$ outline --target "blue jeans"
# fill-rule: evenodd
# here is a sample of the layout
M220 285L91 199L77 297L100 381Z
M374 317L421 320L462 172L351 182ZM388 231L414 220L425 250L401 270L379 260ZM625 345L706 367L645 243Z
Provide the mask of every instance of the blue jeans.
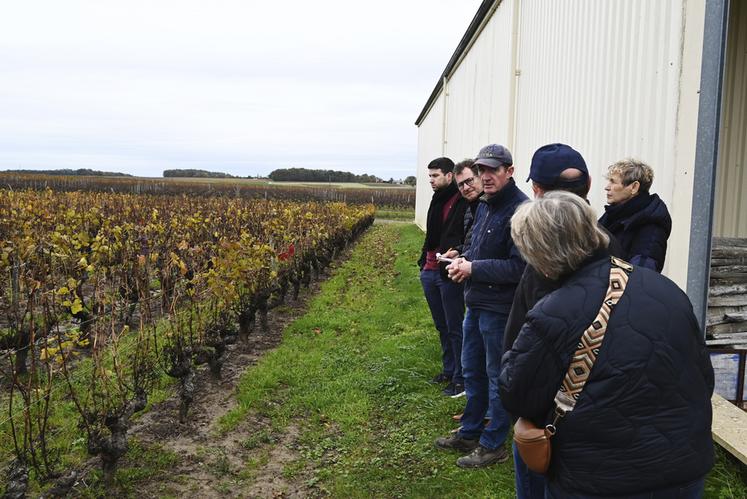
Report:
M633 495L617 496L604 496L577 494L569 494L558 487L554 487L548 484L545 491L545 499L589 499L616 498L614 497L629 499L699 499L703 497L705 480L705 476L689 483L649 492L641 493Z
M523 461L518 451L516 444L514 442L513 448L516 494L517 499L543 499L545 496L545 480L543 475L531 471Z
M443 373L455 383L464 384L461 361L462 347L462 323L464 315L464 300L463 285L455 283L442 277L439 271L423 270L420 275L421 282L428 305L430 309L434 324L439 333L442 355Z
M510 418L501 403L498 388L498 380L500 372L503 334L509 311L502 313L468 308L464 319L463 334L462 363L467 401L461 421L462 427L459 434L464 438L473 439L479 438L482 446L492 450L496 449L504 444L510 425ZM487 416L491 422L485 427L483 420Z

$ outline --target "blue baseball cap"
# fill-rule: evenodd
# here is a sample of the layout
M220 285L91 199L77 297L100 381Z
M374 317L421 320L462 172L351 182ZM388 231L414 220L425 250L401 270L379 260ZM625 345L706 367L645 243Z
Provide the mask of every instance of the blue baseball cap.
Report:
M589 175L585 161L579 152L567 145L559 143L554 143L540 147L534 154L531 161L530 171L527 181L531 180L539 184L547 186L554 186L559 183L559 178L562 172L569 168L574 168L579 170L584 174L577 181L587 181Z
M491 144L481 148L474 162L474 166L484 166L492 168L498 168L501 166L509 166L513 165L512 155L506 147L498 144Z

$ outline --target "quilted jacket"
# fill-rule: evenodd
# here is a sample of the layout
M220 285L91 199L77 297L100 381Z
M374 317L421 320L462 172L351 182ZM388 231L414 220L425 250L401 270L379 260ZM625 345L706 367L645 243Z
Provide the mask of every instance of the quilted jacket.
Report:
M621 205L609 205L605 207L605 214L600 218L599 223L608 229L618 240L624 251L623 258L633 264L647 267L661 272L665 260L668 238L671 232L672 224L671 218L665 203L661 200L657 194L639 194Z
M598 358L574 410L559 421L556 435L552 441L553 453L547 486L561 495L580 494L622 496L690 482L705 475L713 465L710 399L714 383L712 366L688 298L672 281L648 269L635 266L623 296L612 312ZM500 395L505 408L513 414L530 418L537 424L547 424L554 408L553 400L567 369L582 332L595 319L608 286L610 263L605 251L592 257L577 271L562 282L561 288L545 296L527 313L527 320L509 352L504 355L500 380Z
M469 308L509 313L516 287L524 270L525 264L511 238L510 231L510 220L518 206L529 198L519 190L512 178L508 183L497 193L489 198L481 198L475 216L469 249L462 255L472 263L472 276L466 281L465 292L465 302Z

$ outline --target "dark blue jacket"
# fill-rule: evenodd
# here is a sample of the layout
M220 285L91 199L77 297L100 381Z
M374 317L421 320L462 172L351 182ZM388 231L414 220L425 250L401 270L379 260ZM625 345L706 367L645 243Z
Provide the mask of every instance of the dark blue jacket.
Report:
M472 273L465 286L465 303L469 308L508 313L510 309L516 287L524 270L525 264L511 238L510 231L510 219L519 205L528 199L518 188L512 178L498 193L488 198L482 198L476 212L469 249L463 256L472 263Z
M646 268L634 267L623 296L612 312L598 358L573 411L560 420L552 444L552 458L547 485L560 497L576 494L624 496L687 483L704 476L713 465L713 447L711 435L711 397L714 381L710 358L687 296L670 280ZM608 286L610 263L606 254L597 254L563 282L561 288L545 296L530 311L517 340L503 358L499 393L503 404L511 414L531 418L537 425L549 422L555 395L567 370L581 334L597 315Z
M605 227L618 240L624 251L623 258L633 264L643 266L661 272L665 260L668 238L671 232L672 221L665 203L655 194L645 194L637 195L621 205L609 205L605 207L605 213L598 222Z

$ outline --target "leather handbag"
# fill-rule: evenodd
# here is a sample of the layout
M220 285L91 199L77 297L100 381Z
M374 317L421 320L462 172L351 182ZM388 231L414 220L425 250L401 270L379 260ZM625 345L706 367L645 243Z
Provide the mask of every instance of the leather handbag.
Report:
M514 425L514 441L521 458L530 470L542 474L546 473L550 465L552 454L551 439L557 431L556 426L559 420L574 409L577 400L584 387L599 353L604 337L611 312L622 296L626 286L629 274L634 268L628 263L615 257L611 257L609 284L605 298L595 319L581 336L577 349L573 356L567 372L554 400L555 406L553 422L541 429L528 419L520 417Z
M544 428L539 428L528 419L520 417L514 425L514 441L520 454L522 459L529 469L535 472L544 474L549 467L551 459L551 439L553 434L548 428L550 425Z

